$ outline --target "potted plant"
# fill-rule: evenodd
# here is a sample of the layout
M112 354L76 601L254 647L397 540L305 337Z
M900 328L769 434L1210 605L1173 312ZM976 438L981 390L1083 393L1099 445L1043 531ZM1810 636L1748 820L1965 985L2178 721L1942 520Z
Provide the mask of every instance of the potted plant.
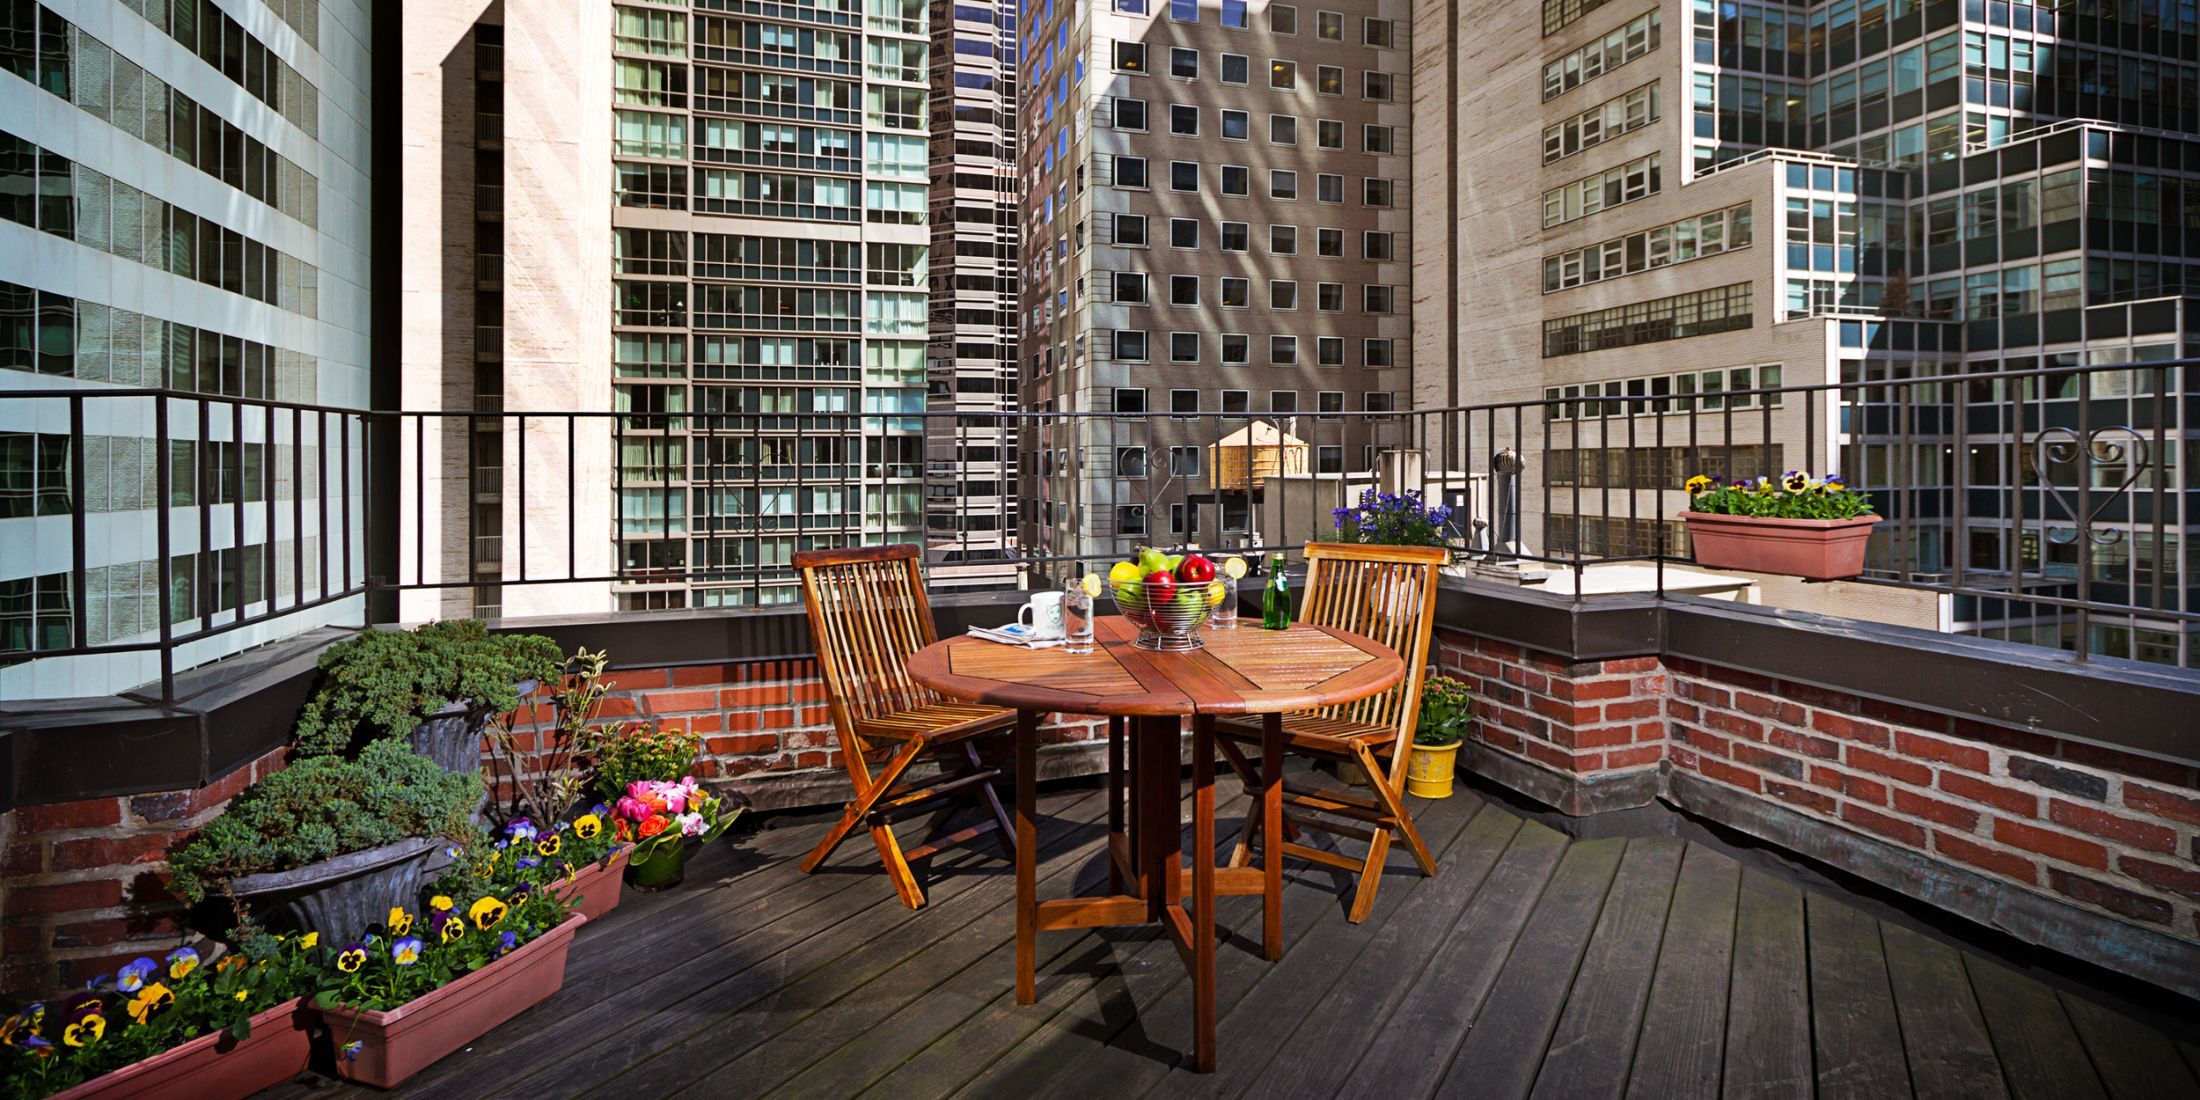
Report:
M1472 725L1471 688L1464 681L1444 676L1431 676L1424 682L1419 715L1408 765L1406 790L1409 794L1432 799L1448 798L1452 793L1456 767L1456 753Z
M477 619L432 622L411 631L368 631L330 647L317 660L324 679L301 713L296 731L301 756L344 755L375 739L399 738L448 771L472 774L479 771L483 729L490 716L511 711L534 684L561 674L565 657L551 639L532 635L491 635Z
M1420 491L1393 494L1370 488L1362 493L1356 505L1332 510L1333 530L1328 541L1375 545L1444 547L1450 545L1447 529L1454 511L1448 506L1427 506Z
M676 781L637 780L630 785L626 794L619 799L614 812L618 836L633 840L634 850L626 872L627 883L641 889L669 889L683 881L685 863L692 851L723 833L740 814L741 808L700 786L696 778L690 774Z
M301 1010L301 994L310 989L312 937L284 939L241 928L233 936L243 946L206 965L195 948L182 947L160 959L140 958L56 1004L34 1004L0 1024L0 1099L30 1100L51 1095L57 1100L238 1100L291 1079L308 1067L312 1014Z
M484 848L477 839L461 849L450 871L433 886L425 909L393 908L379 925L356 940L329 948L313 1003L328 1024L339 1077L377 1087L392 1088L557 991L561 987L572 938L587 918L572 912L561 893L541 887L515 845Z
M1703 475L1691 478L1684 486L1691 498L1689 510L1683 512L1696 564L1825 580L1853 577L1862 572L1868 540L1878 519L1864 495L1848 488L1836 474L1817 479L1792 470L1776 482L1766 476L1723 484Z
M506 842L536 845L540 858L561 864L565 872L549 881L589 920L601 919L616 907L621 897L620 880L632 848L615 836L608 807L602 800L575 814L589 787L584 762L601 735L594 723L608 688L603 679L608 660L605 652L581 650L569 662L556 690L545 703L554 713L554 722L523 735L514 729L513 714L499 714L487 725L494 789L505 795L497 808Z
M367 744L356 760L330 756L302 759L248 787L171 858L171 892L193 905L215 892L282 910L294 926L333 938L355 938L375 919L413 896L434 835L449 832L467 820L480 799L479 778L449 773L395 740Z

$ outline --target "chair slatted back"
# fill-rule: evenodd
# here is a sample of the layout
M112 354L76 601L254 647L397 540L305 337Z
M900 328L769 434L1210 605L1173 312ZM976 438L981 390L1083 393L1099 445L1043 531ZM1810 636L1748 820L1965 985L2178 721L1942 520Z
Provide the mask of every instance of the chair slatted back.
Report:
M1397 730L1400 745L1411 736L1418 719L1423 682L1430 648L1440 567L1450 561L1450 550L1440 547L1408 547L1315 543L1304 549L1310 567L1299 620L1342 629L1377 640L1401 655L1408 672L1398 685L1380 694L1319 710L1323 717Z
M905 664L915 652L937 639L918 566L921 549L913 544L797 552L792 560L801 577L809 621L830 706L842 734L853 735L855 723L939 701L937 695L908 678Z

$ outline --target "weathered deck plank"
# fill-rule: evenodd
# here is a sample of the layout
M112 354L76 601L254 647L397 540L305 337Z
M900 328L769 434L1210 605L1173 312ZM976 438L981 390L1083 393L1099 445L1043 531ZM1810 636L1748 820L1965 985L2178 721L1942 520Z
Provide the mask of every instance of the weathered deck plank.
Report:
M1721 1091L1724 1100L1807 1100L1814 1092L1807 943L1802 888L1758 871L1743 870L1736 915L1736 935Z
M2052 990L2005 967L1967 954L1963 960L1988 1027L2010 1095L2017 1100L2092 1100L2107 1096L2065 1011Z
M1659 837L1630 841L1608 898L1579 964L1579 979L1569 978L1571 988L1533 1083L1535 1100L1615 1100L1622 1095L1660 949L1685 844L1676 838Z
M1919 1100L1994 1100L2008 1096L1985 1024L1957 951L1920 933L1882 922L1881 933L1887 970L1905 1043L1912 1088Z
M2058 991L2060 999L2112 1100L2200 1100L2200 1084L2169 1038L2156 1029L2133 1022L2096 1003L2066 991Z
M1871 1100L1908 1094L1910 1087L1905 1052L1877 921L1859 909L1813 894L1806 896L1806 921L1810 945L1810 975L1818 1096L1823 1100Z
M1667 919L1662 951L1651 987L1642 1032L1636 1044L1627 1096L1640 1100L1710 1100L1718 1095L1725 1039L1728 994L1740 869L1733 859L1699 846L1691 846L1684 856Z

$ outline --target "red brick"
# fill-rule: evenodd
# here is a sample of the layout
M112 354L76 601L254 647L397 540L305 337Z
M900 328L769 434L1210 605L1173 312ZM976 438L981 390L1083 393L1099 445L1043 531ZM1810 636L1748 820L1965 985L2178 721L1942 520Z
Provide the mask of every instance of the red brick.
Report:
M1764 694L1775 694L1778 689L1778 682L1772 678L1760 675L1722 667L1709 670L1710 678L1737 689Z
M1595 748L1628 745L1635 740L1633 727L1628 725L1611 726L1607 725L1578 730L1574 734L1574 743L1576 748Z
M1911 760L1887 756L1852 744L1846 750L1845 761L1849 766L1919 786L1931 785L1932 772L1930 768Z
M1762 779L1758 774L1732 765L1713 757L1699 757L1696 763L1696 770L1705 777L1725 784L1753 792L1762 791Z
M1551 720L1576 725L1595 723L1599 717L1599 707L1592 705L1579 706L1540 695L1530 695L1528 702L1531 710Z
M1768 743L1794 753L1821 759L1832 760L1839 758L1840 748L1839 743L1826 739L1785 729L1768 729L1767 738Z
M2124 785L2123 796L2124 804L2132 809L2194 825L2200 825L2200 799L2128 782Z
M1660 667L1660 660L1654 656L1641 656L1628 658L1604 660L1601 665L1601 671L1608 674L1627 673L1644 673L1657 671Z
M663 667L619 670L608 673L598 681L607 691L618 692L641 691L663 688L670 685L670 676Z
M1606 753L1604 763L1607 768L1639 767L1657 763L1665 754L1662 746L1638 746L1612 750Z
M635 717L641 713L636 698L612 695L602 698L598 704L598 717L609 719Z
M1725 758L1731 754L1730 743L1724 738L1716 734L1700 728L1684 725L1676 725L1673 732L1675 739L1683 742L1705 753Z
M1920 735L1905 731L1896 731L1896 750L1906 755L1945 763L1983 774L1990 769L1990 757L1985 751L1977 747Z
M1570 772L1585 770L1575 756L1543 742L1529 740L1525 745L1526 752L1529 757L1552 768Z
M2194 766L2169 762L2126 752L2075 742L2062 742L2063 757L2068 760L2104 770L2188 788L2196 787L2196 771Z
M1641 718L1650 718L1660 716L1663 708L1663 700L1652 698L1642 698L1606 703L1603 708L1603 716L1608 721L1620 721Z
M1975 829L1980 817L1977 811L1952 803L1921 795L1902 789L1892 791L1892 808L1899 813L1928 820L1965 831Z
M143 915L99 918L62 924L54 929L51 942L55 948L105 947L127 941L161 941L164 949L171 947L177 927L176 915L172 912L158 917Z
M1861 701L1858 710L1864 716L1891 725L1939 733L1945 732L1950 724L1949 717L1900 704L1867 698Z
M1518 666L1506 666L1502 671L1501 678L1506 682L1536 693L1548 693L1551 689L1551 679L1547 675Z
M2117 866L2125 875L2159 889L2166 890L2200 900L2200 871L2190 867L2168 864L2128 855L2120 855Z
M2038 883L2038 866L2034 861L2015 854L1981 844L1969 838L1938 830L1934 834L1934 846L1942 854L1962 863L2031 885Z
M713 737L708 738L705 743L706 751L716 755L741 755L769 751L777 747L777 738L771 735L752 734L748 735Z
M1846 740L1886 748L1891 744L1891 733L1886 727L1873 723L1861 721L1846 715L1820 711L1812 715L1811 726L1820 732Z
M2106 848L2099 844L2062 833L2003 818L1994 820L1992 835L1997 841L2071 863L2105 870L2108 865Z
M1779 801L1830 816L1835 813L1837 804L1834 798L1817 790L1768 778L1765 782L1765 792Z
M1737 737L1745 737L1752 740L1763 741L1765 734L1764 726L1755 720L1725 712L1713 711L1705 715L1705 723L1713 728Z
M646 711L652 714L672 714L705 711L717 708L719 704L719 692L707 690L668 691L652 692L643 698L643 704Z
M1925 848L1928 835L1923 827L1912 822L1889 816L1854 803L1848 803L1842 807L1842 819L1852 824L1917 848Z
M1699 720L1699 710L1694 704L1682 702L1675 700L1666 700L1666 713L1668 717L1676 721L1694 722Z
M740 678L740 666L717 663L674 667L669 670L669 686L674 688L708 686L737 682Z
M1799 725L1805 720L1805 710L1800 705L1770 696L1738 691L1734 695L1735 707L1745 713L1791 725Z
M1994 745L2002 748L2045 756L2054 756L2057 743L2054 738L2040 734L1976 721L1971 719L1958 718L1953 723L1952 734L1960 738Z
M1476 738L1496 749L1517 755L1524 751L1522 738L1517 733L1486 725L1478 724Z
M59 841L54 844L51 859L52 870L66 871L135 865L165 861L168 849L179 834L163 832L119 837L93 837Z
M785 685L749 685L722 689L718 694L719 705L730 707L739 706L756 706L791 703L793 695Z
M33 874L44 870L45 845L37 840L8 845L0 854L0 872L11 876Z
M793 699L798 702L820 702L826 699L825 687L821 681L812 680L791 685L790 692Z
M688 733L700 736L718 733L724 728L724 715L712 713L692 716L682 719Z
M1750 743L1738 742L1733 745L1732 757L1735 762L1777 775L1800 781L1805 777L1805 764L1799 759L1774 752Z
M1814 785L1839 792L1851 798L1882 806L1887 805L1889 798L1889 787L1882 783L1827 767L1815 766L1810 771L1809 781Z
M795 712L789 708L771 708L761 712L762 720L765 728L782 730L791 728L795 726Z
M1689 680L1682 680L1675 683L1674 694L1682 698L1693 700L1706 706L1723 708L1731 706L1731 697L1728 692Z
M13 886L7 891L6 914L10 917L33 914L56 913L109 908L123 904L122 882L112 879L99 880L41 885Z
M22 835L70 829L93 828L116 825L121 822L121 800L112 797L82 801L25 806L15 809L15 832Z
M2034 818L2038 817L2040 800L2035 794L1984 780L1962 772L1944 771L1938 776L1938 785L1941 790L1956 797L1994 807L2004 812Z
M2071 873L2059 868L2050 867L2046 870L2051 888L2076 900L2092 904L2130 918L2168 925L2173 915L2172 905L2160 899L2146 896L2118 886Z
M1553 694L1561 698L1579 702L1626 698L1634 694L1633 684L1630 680L1616 679L1615 680L1557 681L1552 684Z
M2167 827L2101 811L2088 806L2057 799L2050 802L2050 821L2130 846L2163 853L2175 853L2177 835Z
M1808 708L1848 712L1854 712L1861 701L1851 694L1827 690L1811 685L1790 681L1782 681L1777 688L1779 694Z

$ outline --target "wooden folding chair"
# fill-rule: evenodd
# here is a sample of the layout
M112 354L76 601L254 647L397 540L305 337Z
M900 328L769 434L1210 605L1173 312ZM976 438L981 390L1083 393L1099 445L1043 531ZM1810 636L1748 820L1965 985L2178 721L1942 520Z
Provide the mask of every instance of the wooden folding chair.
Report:
M1264 846L1280 835L1282 853L1359 873L1359 881L1347 918L1355 924L1365 920L1372 907L1394 835L1407 846L1424 875L1435 875L1437 867L1401 799L1430 647L1440 567L1450 560L1450 551L1440 547L1404 547L1320 543L1305 547L1309 567L1299 621L1335 627L1378 640L1396 651L1408 665L1406 678L1386 692L1349 704L1283 715L1279 738L1270 744L1283 754L1331 761L1366 773L1371 794L1303 789L1285 782L1278 815L1249 813L1231 858L1231 866L1249 866L1255 841ZM1218 746L1250 790L1260 788L1262 773L1282 760L1250 762L1240 745L1264 742L1259 722L1218 722ZM1361 859L1293 841L1301 826L1363 840L1368 848Z
M810 625L836 731L855 794L836 823L800 865L804 872L814 871L859 825L869 831L901 901L914 910L926 901L909 863L992 831L1012 860L1013 828L994 783L1002 771L978 752L978 742L1014 727L1016 711L946 700L907 678L906 659L937 638L919 570L920 547L900 545L797 552L792 561L801 576ZM904 852L892 826L895 820L931 812L930 838ZM982 803L987 818L950 834L943 830L964 802ZM940 772L923 778L908 778L910 767L927 756L940 760Z

